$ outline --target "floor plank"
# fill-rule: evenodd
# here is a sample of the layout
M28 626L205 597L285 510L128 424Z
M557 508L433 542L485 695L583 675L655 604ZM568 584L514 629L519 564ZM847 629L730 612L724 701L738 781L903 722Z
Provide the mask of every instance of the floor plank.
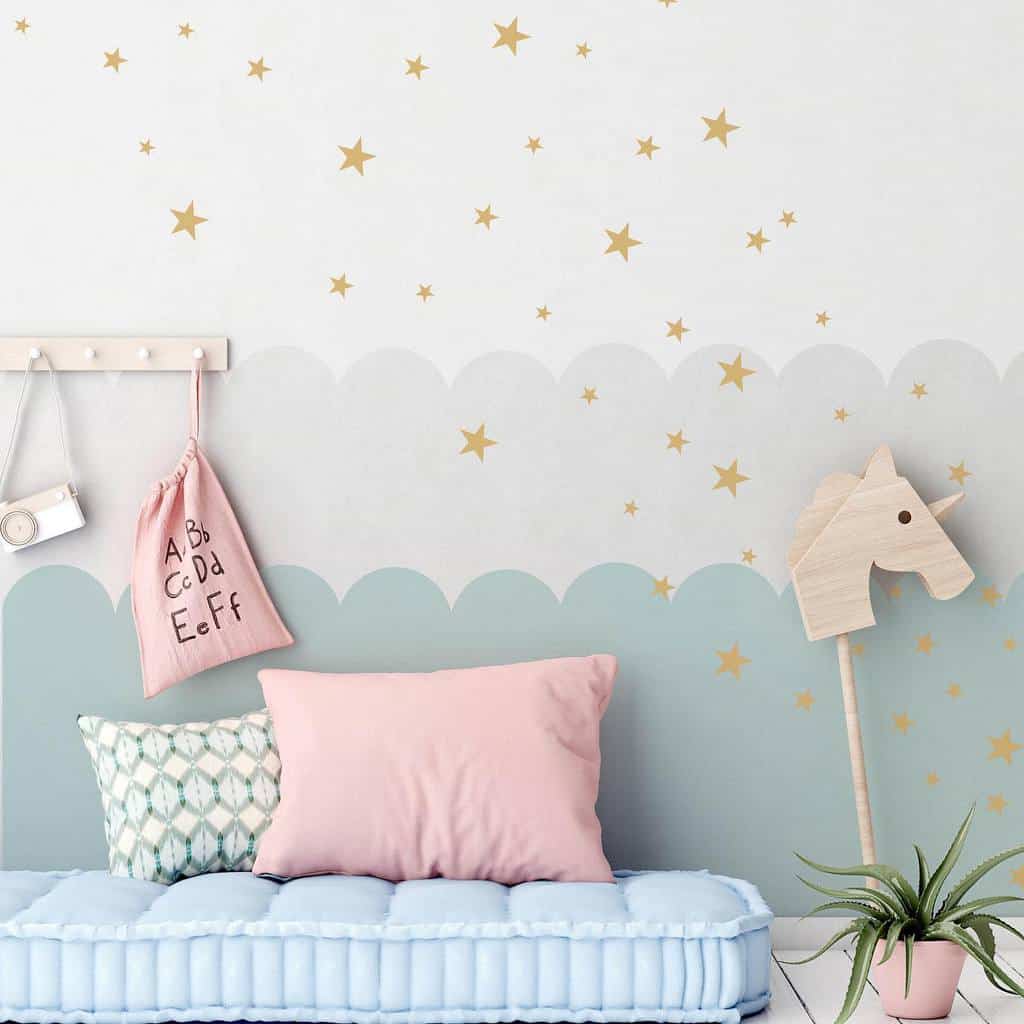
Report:
M772 999L767 1009L755 1019L760 1022L767 1024L816 1024L809 1015L777 962L773 961L771 971L771 985Z
M958 998L954 1008L960 1003L968 1003L986 1024L1019 1024L1024 1018L1024 1001L997 990L987 979L981 966L968 956L958 987ZM1024 952L1018 950L1017 955L1024 963Z
M797 966L781 963L782 970L798 992L815 1024L831 1024L837 1017L845 996L851 968L851 959L836 947L809 964ZM852 1024L892 1024L893 1019L884 1014L876 991L869 984L866 988L858 1009L851 1018ZM800 959L809 955L810 951L786 951L775 953L779 960ZM971 1024L981 1024L976 1017Z
M1014 972L1022 978L1024 978L1024 950L1018 949L1000 949L997 955L1000 960L1003 961L1003 966L1012 968Z

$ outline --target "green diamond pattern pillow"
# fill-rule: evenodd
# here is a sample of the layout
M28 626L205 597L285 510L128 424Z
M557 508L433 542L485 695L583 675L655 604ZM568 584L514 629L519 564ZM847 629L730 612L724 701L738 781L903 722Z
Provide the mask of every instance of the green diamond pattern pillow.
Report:
M184 877L215 871L251 871L258 843L279 801L280 762L267 709L232 718L206 723L167 725L109 721L95 716L79 716L78 723L94 768L101 795L111 874L169 884Z

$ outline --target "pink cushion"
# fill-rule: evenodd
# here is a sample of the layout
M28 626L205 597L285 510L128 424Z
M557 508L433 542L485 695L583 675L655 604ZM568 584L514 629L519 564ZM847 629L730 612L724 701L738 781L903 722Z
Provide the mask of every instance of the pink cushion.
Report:
M433 877L491 880L510 885L532 880L611 882L613 878L601 844L601 828L595 812L600 770L599 724L611 695L617 660L609 654L421 674L349 675L267 670L258 673L271 714L282 764L281 801L260 844L253 871L287 877L327 873L370 875L393 881Z

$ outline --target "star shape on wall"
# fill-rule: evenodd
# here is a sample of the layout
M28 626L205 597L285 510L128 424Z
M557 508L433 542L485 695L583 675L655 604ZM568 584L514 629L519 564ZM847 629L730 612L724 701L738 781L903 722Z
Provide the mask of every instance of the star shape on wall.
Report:
M864 642L856 642L850 644L851 654L854 656L859 656L863 655L865 648Z
M935 643L929 631L929 633L918 636L916 642L916 651L928 655L934 650Z
M899 731L902 735L907 735L909 729L914 723L904 711L898 714L894 712L892 716L895 729Z
M176 219L176 224L172 231L172 234L182 231L186 232L190 235L192 239L196 239L196 227L201 224L207 222L207 218L196 215L194 208L194 202L190 202L187 208L181 211L172 209L171 211Z
M148 156L156 147L152 144L150 139L140 140L139 151Z
M938 784L940 780L939 774L930 771L926 777L927 784L930 786L934 786Z
M604 252L605 254L618 253L628 262L629 256L629 249L643 243L629 236L629 226L627 222L624 227L618 232L611 229L604 229L610 241L609 245Z
M669 579L666 575L660 579L653 578L653 589L650 596L659 596L669 601L670 591L676 589L674 585L670 584Z
M1011 878L1014 883L1020 886L1024 887L1024 866L1016 868L1011 872Z
M422 58L419 54L415 59L404 58L407 65L406 76L410 75L415 76L417 80L421 80L423 71L429 70L429 66L422 62Z
M900 598L902 594L902 590L900 584L892 584L887 592L888 597L894 600Z
M1012 637L1007 637L1003 642L1004 649L1011 652L1016 649L1016 640Z
M949 479L955 481L962 487L967 477L973 475L965 466L963 459L958 465L948 465L950 472Z
M478 225L482 224L489 230L493 221L500 218L492 212L490 203L485 208L481 209L474 208L476 215L476 219L474 223Z
M178 36L188 39L195 30L188 21L186 23L178 25Z
M105 61L103 68L109 67L119 73L120 66L128 60L121 56L118 48L111 52L104 51Z
M981 600L990 607L995 607L998 601L1003 599L1004 595L993 585L989 585L983 588L981 595Z
M459 454L475 453L479 460L483 463L486 449L499 443L485 436L485 426L482 422L476 431L470 431L460 428L466 442Z
M330 277L331 284L330 293L338 293L343 300L346 296L346 291L355 285L347 281L346 274L343 274L337 278Z
M639 507L632 499L624 504L624 514L634 517Z
M584 386L582 395L579 397L586 402L589 407L593 401L598 400L596 388Z
M925 385L920 383L915 382L909 394L918 399L925 397L928 393Z
M952 699L956 699L962 696L962 689L959 684L951 682L945 691L946 694Z
M535 318L546 321L552 314L546 305L536 307L536 314Z
M765 245L769 243L770 239L764 236L762 227L755 232L746 232L748 240L745 248L755 248L761 254Z
M264 63L264 59L262 56L257 60L248 60L249 70L246 77L257 77L260 82L262 82L265 74L273 70Z
M429 284L419 284L416 295L421 298L424 303L429 299L435 296L432 290L432 286Z
M646 156L649 160L653 158L653 153L662 148L653 142L653 136L649 136L646 140L637 137L636 140L639 148L635 154L637 156Z
M730 383L734 384L740 391L744 391L744 378L758 371L742 367L742 353L738 353L736 359L731 363L717 361L724 373L719 386L724 386Z
M707 127L707 132L703 141L718 139L725 148L728 144L727 136L730 132L738 130L739 126L730 124L726 119L726 111L724 106L716 118L701 116Z
M720 477L711 489L715 490L724 488L729 490L733 497L737 496L737 486L743 482L747 482L750 478L738 472L738 460L734 459L729 467L725 468L715 465L713 467Z
M671 450L675 450L681 454L683 450L683 446L692 442L684 438L682 429L674 433L666 433L668 440L667 449Z
M540 136L534 137L528 136L528 141L524 147L530 150L531 154L535 155L537 151L543 148Z
M508 26L503 26L497 22L493 23L498 33L498 37L491 48L496 48L503 46L508 47L512 54L516 56L518 43L531 37L519 31L517 17L515 17Z
M364 176L364 164L373 159L377 155L364 151L363 146L363 140L361 135L352 146L348 147L340 145L336 147L344 154L344 161L338 169L342 171L351 167L357 170L360 176Z
M584 42L576 45L576 55L586 59L592 51L585 40Z
M31 26L27 19L23 18L15 20L15 31L26 35Z
M752 659L746 657L741 654L738 643L734 643L729 651L716 650L716 654L720 660L720 664L716 669L716 675L726 672L732 673L735 679L740 680L743 665L751 663Z
M828 315L826 311L823 311L815 315L816 324L826 327L832 318Z
M795 694L795 708L801 710L810 711L815 701L811 691L809 689Z
M743 549L741 556L741 561L745 564L752 565L757 557L753 549Z
M793 211L789 211L783 210L778 222L782 224L787 228L797 222Z
M675 339L681 342L683 339L683 334L691 330L684 326L681 317L675 321L666 321L666 325L668 329L666 337Z
M849 417L852 414L846 410L845 407L839 407L834 410L834 420L844 423Z
M658 2L663 4L666 10L672 5L676 4L679 0L658 0Z
M1009 803L1002 794L988 795L987 810L997 814L1002 815Z
M1012 741L1010 730L1008 729L999 737L990 737L988 738L992 748L988 755L988 760L999 759L1003 759L1008 765L1012 764L1013 754L1018 751L1024 748Z

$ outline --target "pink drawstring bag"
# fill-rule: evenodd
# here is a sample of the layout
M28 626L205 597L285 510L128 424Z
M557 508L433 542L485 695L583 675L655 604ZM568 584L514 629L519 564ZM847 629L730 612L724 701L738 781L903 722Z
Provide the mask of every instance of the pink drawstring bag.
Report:
M136 530L131 579L133 611L140 648L144 692L146 699L204 670L245 656L293 644L293 639L280 618L262 582L229 501L199 445L200 370L193 371L190 386L190 436L182 458L172 474L156 483L140 511Z

